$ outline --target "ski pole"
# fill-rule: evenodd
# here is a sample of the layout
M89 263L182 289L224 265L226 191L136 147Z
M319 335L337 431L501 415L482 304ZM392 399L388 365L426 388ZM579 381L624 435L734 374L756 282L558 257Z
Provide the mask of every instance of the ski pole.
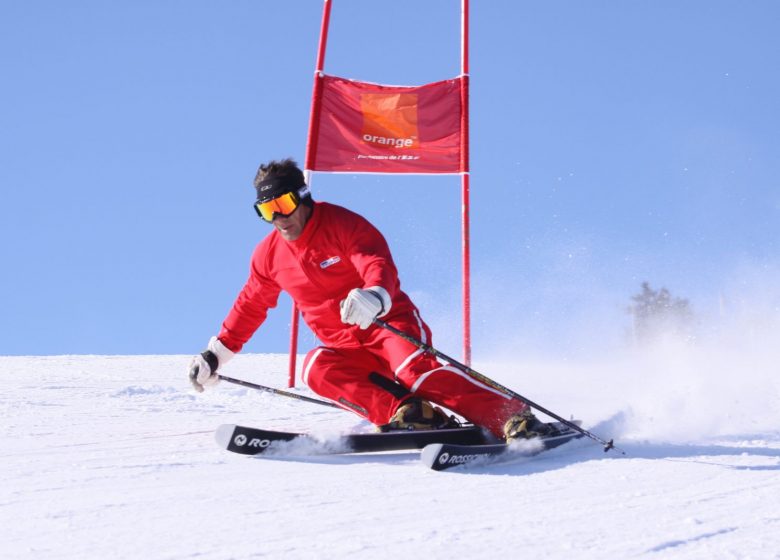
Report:
M607 441L572 422L539 405L516 392L504 386L454 359L380 319L375 318L373 323L403 338L420 349L446 361L459 369L474 379L508 396L518 400L535 409L557 420L572 429L603 445L605 452L614 449L625 455L625 452L614 446L613 439Z
M286 391L253 383L247 381L229 377L221 374L217 374L219 379L227 382L257 390L304 401L330 407L342 409L339 406L332 402L309 397Z

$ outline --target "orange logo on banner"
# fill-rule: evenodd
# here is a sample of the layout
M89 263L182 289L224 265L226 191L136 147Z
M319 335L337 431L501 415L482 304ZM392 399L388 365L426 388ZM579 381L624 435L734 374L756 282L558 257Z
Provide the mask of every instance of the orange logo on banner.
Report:
M361 98L361 107L363 115L362 141L366 143L384 145L396 148L419 148L418 129L418 95L411 93L362 93Z
M417 86L385 86L323 75L319 108L314 114L316 122L312 121L312 135L307 150L306 168L317 171L344 172L413 173L458 173L468 170L468 149L465 126L467 118L465 105L467 82L464 77Z

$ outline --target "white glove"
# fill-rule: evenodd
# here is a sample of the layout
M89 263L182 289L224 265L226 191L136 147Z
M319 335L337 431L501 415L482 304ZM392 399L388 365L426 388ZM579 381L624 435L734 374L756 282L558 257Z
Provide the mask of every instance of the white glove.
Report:
M379 286L369 287L371 288L361 289L357 288L350 291L346 298L340 304L342 322L353 325L357 325L362 329L368 328L372 323L375 318L383 316L389 312L392 305L392 301L388 292L383 288Z
M189 367L189 377L192 384L197 392L203 392L206 387L214 385L220 380L217 374L218 368L228 363L233 357L235 353L225 347L217 337L212 337L209 341L207 350L194 357Z

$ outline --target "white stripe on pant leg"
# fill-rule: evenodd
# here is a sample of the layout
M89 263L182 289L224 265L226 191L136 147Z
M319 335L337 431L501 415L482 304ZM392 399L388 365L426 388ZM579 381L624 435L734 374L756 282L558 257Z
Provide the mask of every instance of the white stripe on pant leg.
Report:
M326 347L319 347L314 353L304 369L302 373L302 381L309 387L308 380L311 368L316 360L323 351L334 352L334 350ZM345 405L345 401L341 398L338 400L329 399L335 404L343 409L354 413L358 413L362 416L366 417L365 410L357 410L354 405L350 406Z
M415 358L422 353L423 353L423 349L418 349L407 357L398 367L394 372L394 375L397 381L399 371L400 372L403 369Z
M311 359L306 366L302 374L302 379L304 383L308 386L308 379L311 367L314 363L322 351L327 350L327 348L322 347L317 349L313 355Z
M418 349L415 351L402 361L400 365L394 370L394 375L397 381L399 372L403 369L415 358L425 351L422 349ZM420 339L423 344L427 344L427 336L418 312L414 309L413 314L417 322L418 331L420 332Z
M420 333L420 339L423 344L427 344L427 335L423 327L422 321L417 310L414 310L413 313L418 325L418 329Z
M443 367L432 370L419 377L410 390L414 393L424 381L433 373L444 370L457 374L480 388L501 396L508 400L512 400L512 397L471 377L460 369L448 366L443 366Z

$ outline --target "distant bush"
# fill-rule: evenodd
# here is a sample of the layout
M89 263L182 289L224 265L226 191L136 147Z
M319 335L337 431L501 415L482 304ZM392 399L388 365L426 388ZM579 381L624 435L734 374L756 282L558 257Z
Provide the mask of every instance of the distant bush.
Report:
M632 302L627 311L632 317L632 338L635 343L640 344L649 342L666 335L675 335L689 340L693 338L694 314L688 300L672 296L669 290L665 288L654 290L648 282L642 282L640 293L631 297Z

